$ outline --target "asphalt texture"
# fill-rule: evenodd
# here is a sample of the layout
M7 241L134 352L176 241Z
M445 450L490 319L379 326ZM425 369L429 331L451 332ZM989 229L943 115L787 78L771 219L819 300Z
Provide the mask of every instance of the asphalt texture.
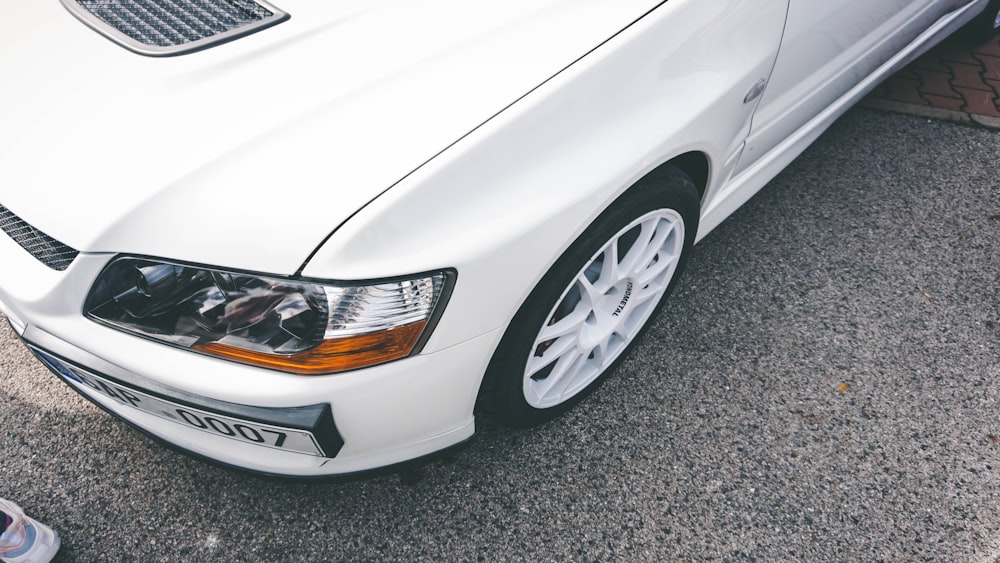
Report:
M0 496L11 498L60 532L64 546L56 561L532 560L891 560L996 561L1000 550L1000 132L856 108L767 187L698 246L676 293L644 340L606 385L571 413L538 429L510 430L485 422L469 447L416 467L348 482L308 483L271 480L213 466L165 448L80 398L30 357L6 325L0 332Z

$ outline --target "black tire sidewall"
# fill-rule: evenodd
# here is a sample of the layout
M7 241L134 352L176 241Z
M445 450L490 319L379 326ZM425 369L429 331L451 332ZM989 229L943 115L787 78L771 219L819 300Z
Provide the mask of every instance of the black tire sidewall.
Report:
M558 416L572 407L596 389L615 369L645 332L674 289L687 261L697 230L699 214L699 193L690 178L674 166L666 165L647 176L619 198L591 224L554 264L529 295L512 320L488 367L478 404L478 410L487 412L504 424L517 427L535 426ZM559 405L542 409L534 408L525 401L523 390L523 376L525 366L537 335L556 303L587 262L616 234L635 219L657 209L673 209L680 214L684 222L685 238L682 252L676 269L666 291L643 328L611 366L584 390Z
M966 39L978 44L989 40L1000 31L994 26L998 13L1000 13L1000 0L991 0L985 11L970 23L964 31Z

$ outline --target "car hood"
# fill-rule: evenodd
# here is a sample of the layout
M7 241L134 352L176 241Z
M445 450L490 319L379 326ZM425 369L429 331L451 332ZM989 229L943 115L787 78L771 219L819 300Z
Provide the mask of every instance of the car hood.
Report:
M292 19L260 32L201 52L168 58L144 57L118 46L76 20L57 0L30 0L7 12L0 23L0 109L0 203L42 232L83 252L133 253L249 270L292 275L325 238L360 208L491 117L643 15L660 2L649 0L511 0L487 4L448 0L412 2L276 0Z

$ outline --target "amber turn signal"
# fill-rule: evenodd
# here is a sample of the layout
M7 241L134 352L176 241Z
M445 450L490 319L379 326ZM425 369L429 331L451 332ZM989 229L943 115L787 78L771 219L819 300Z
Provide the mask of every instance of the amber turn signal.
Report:
M195 350L206 354L244 363L301 375L322 375L368 367L406 357L412 351L427 323L422 321L377 332L326 340L310 350L289 355L272 354L253 351L216 342L194 346Z

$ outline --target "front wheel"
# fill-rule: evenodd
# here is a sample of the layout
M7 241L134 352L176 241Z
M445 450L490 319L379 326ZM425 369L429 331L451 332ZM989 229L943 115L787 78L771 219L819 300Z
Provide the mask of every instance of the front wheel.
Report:
M502 422L515 426L533 426L558 416L599 385L635 343L675 285L694 241L699 215L698 193L690 178L670 164L646 177L605 211L557 261L520 308L504 336L488 368L480 401L481 409L495 414Z

